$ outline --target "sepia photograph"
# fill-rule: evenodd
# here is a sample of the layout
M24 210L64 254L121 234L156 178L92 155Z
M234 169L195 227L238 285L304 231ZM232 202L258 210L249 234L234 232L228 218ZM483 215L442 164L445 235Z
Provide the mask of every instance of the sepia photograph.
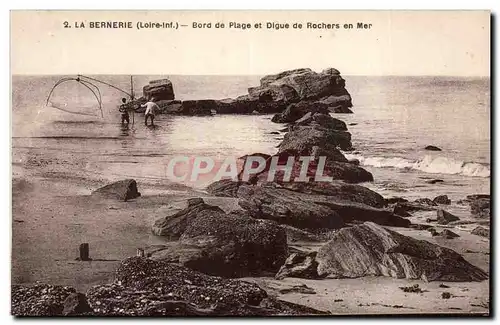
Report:
M134 317L163 316L323 316L491 316L491 130L490 25L493 17L487 11L42 11L16 10L10 12L11 62L11 311L12 316L130 316Z

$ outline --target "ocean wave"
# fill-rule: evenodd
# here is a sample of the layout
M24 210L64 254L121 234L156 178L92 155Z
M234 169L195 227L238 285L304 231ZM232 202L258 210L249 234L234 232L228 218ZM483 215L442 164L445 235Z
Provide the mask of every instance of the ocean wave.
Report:
M390 167L395 168L413 170L419 170L427 173L436 174L458 174L466 176L481 177L490 177L490 168L484 164L473 162L468 162L457 160L447 157L426 155L424 158L414 161L398 157L366 157L359 155L346 153L345 156L349 159L358 159L361 165L377 167L382 168L386 168Z

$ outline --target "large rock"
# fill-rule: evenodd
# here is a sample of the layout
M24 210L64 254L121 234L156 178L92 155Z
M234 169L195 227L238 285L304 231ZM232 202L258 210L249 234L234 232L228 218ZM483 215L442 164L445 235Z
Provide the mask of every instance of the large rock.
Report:
M332 196L307 194L273 186L257 186L241 185L238 190L239 204L243 209L247 210L252 217L260 219L268 219L302 229L318 229L322 228L333 229L344 227L346 223L351 222L373 221L385 225L399 226L406 227L410 225L410 221L397 216L386 210L374 208L365 204L338 199Z
M328 114L317 113L313 114L312 113L308 113L294 123L297 125L310 125L323 127L335 130L343 131L347 131L347 125L342 121L338 119L332 117Z
M349 95L345 89L345 80L337 73L331 73L333 70L327 69L320 73L317 73L309 69L297 69L295 70L285 71L275 75L270 75L266 76L261 79L261 87L278 87L284 85L292 87L296 92L301 100L312 100L330 96L338 96ZM342 103L344 106L348 107L352 106L350 97Z
M170 80L166 79L161 79L159 80L154 80L149 82L149 84L143 87L143 96L148 100L154 97L154 99L158 101L161 100L175 100L174 90L173 92L173 86Z
M479 218L490 218L491 214L491 209L490 198L488 197L481 197L477 198L471 197L471 199L469 199L469 203L471 210L472 215Z
M460 220L458 217L444 210L438 210L437 213L437 222L442 225L445 225L451 222Z
M449 199L447 195L442 195L435 197L433 200L434 203L438 204L449 205L451 204L451 200Z
M179 262L192 269L208 274L229 277L237 277L259 275L263 272L276 272L285 260L288 253L286 231L276 223L268 220L259 220L235 213L227 215L205 215L197 217L195 221L191 223L181 237L180 243L199 250L197 254L190 253L186 256L180 256Z
M352 146L350 133L346 131L342 131L324 127L316 126L294 126L290 132L286 133L282 142L279 146L280 152L288 150L294 150L298 152L309 150L314 146L325 147L329 148L332 147L337 147L343 150L351 150Z
M133 257L123 261L116 272L115 280L112 284L94 286L87 291L87 298L96 316L254 316L326 314L323 312L298 305L281 301L268 296L266 292L255 284L237 280L221 278L200 273L179 265L137 257Z
M272 118L272 122L279 123L292 123L298 120L308 113L314 114L315 113L319 113L328 114L328 106L325 104L317 102L301 101L302 102L294 103L290 104L283 112L277 114Z
M244 183L240 181L234 181L230 179L224 179L214 182L207 186L206 190L210 194L214 196L221 197L237 197L237 192L240 185Z
M379 194L365 187L358 185L345 183L341 181L335 181L331 182L290 182L281 184L282 187L291 190L302 193L310 194L323 195L329 196L339 200L361 203L377 208L381 208L385 206L385 199Z
M194 198L187 201L187 207L179 211L173 210L170 214L155 221L152 227L152 233L158 236L163 236L169 239L179 239L189 225L197 218L201 216L221 216L225 215L225 212L217 206L212 206L207 204L200 198Z
M318 263L316 259L317 252L304 252L300 251L291 254L287 259L284 264L280 269L275 276L276 279L280 280L286 277L294 277L299 278L314 279L323 278L324 276L320 277L317 271Z
M367 222L363 224L339 230L334 236L332 240L319 249L316 259L318 263L318 274L341 278L355 278L365 276L388 276L396 278L421 279L428 281L462 281L467 282L484 280L488 278L487 273L466 261L461 255L452 250L423 240L419 240L405 236L371 222Z
M162 100L154 102L158 105L159 109L160 107L160 112L164 114L175 115L183 115L183 110L182 101L178 100Z
M277 101L261 100L258 96L254 97L247 95L237 97L236 99L227 99L219 100L215 101L215 109L218 114L251 114L254 112L265 114L269 114L281 112L286 108L288 104L281 100Z
M344 155L340 151L334 147L328 152L323 148L315 147L307 149L300 153L290 150L283 152L271 157L266 160L266 165L263 171L251 177L250 182L254 184L259 184L271 181L279 183L294 182L300 182L303 165L302 156L314 157L307 166L305 173L311 182L316 180L320 181L315 175L331 177L334 180L342 180L349 183L372 182L373 178L372 174L357 165L348 162ZM291 168L289 180L284 170L277 168L273 175L271 168L273 159L277 159L277 166L286 166L290 158L293 162ZM320 168L320 156L325 157L325 163L322 170Z
M479 226L478 226L472 230L471 233L472 234L488 238L490 237L490 230L486 228Z
M117 200L127 201L141 196L141 192L138 192L137 185L136 181L132 179L125 179L127 180L118 181L100 188L92 192L92 195L96 195L105 197L110 198L119 199Z
M196 116L207 116L212 115L212 110L216 110L217 104L215 100L184 100L181 105L183 115Z

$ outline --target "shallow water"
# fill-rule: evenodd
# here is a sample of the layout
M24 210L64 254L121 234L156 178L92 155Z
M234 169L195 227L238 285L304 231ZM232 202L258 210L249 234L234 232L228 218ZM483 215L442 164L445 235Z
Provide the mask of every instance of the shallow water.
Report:
M441 77L373 77L345 76L347 89L352 94L355 114L331 114L348 124L356 151L348 153L349 158L358 158L364 167L374 174L375 182L367 185L385 196L426 197L447 194L454 201L470 194L489 193L490 179L490 124L489 79ZM271 116L252 116L218 115L210 117L192 117L158 116L156 120L157 128L145 128L142 114L136 114L134 126L121 127L116 106L123 94L110 88L102 87L104 118L99 117L99 112L91 94L76 83L68 83L55 91L51 101L70 109L98 115L94 117L70 114L45 106L46 96L59 77L13 76L13 163L20 163L33 150L58 162L56 171L103 180L113 180L125 177L132 177L145 184L160 185L172 182L166 176L167 162L174 156L207 156L222 160L228 156L236 157L256 152L273 154L283 135L268 134L285 126L270 122ZM177 98L182 99L235 97L246 93L248 87L258 85L259 77L167 76L172 80ZM128 89L130 77L126 76L101 76L107 81ZM140 76L134 78L137 93L147 81L161 76ZM434 145L443 149L439 153L423 150L426 145ZM442 179L444 183L428 184L429 179ZM207 184L202 182L194 185L201 187Z

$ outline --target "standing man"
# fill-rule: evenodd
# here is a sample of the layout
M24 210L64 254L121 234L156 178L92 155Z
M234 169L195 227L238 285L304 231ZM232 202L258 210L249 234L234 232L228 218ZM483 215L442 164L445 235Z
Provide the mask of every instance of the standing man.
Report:
M127 102L127 100L126 98L122 98L122 103L119 108L119 110L121 113L121 123L124 124L128 125L129 123L129 111L128 113L129 108L126 102Z
M150 116L151 120L151 125L154 126L154 121L155 113L156 109L159 109L158 105L154 102L154 98L152 97L149 101L142 105L140 106L142 107L146 107L145 114L145 124L147 127L148 123L148 119Z

